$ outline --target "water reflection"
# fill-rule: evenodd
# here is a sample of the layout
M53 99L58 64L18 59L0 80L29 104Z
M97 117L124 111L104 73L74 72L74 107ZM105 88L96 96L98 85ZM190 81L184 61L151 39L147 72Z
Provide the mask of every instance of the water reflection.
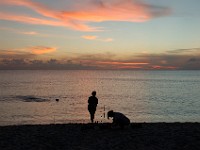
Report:
M56 123L79 122L89 122L89 114L87 108L87 101L91 91L96 90L99 101L96 114L96 120L100 122L108 121L102 117L105 105L105 111L112 110L121 112L130 118L131 121L143 122L156 121L195 121L200 120L199 110L200 104L199 100L200 94L199 89L200 77L200 71L194 72L171 72L133 71L19 71L15 72L7 71L1 72L0 89L0 124L17 124L26 123L30 124L35 123ZM55 99L59 99L58 103Z

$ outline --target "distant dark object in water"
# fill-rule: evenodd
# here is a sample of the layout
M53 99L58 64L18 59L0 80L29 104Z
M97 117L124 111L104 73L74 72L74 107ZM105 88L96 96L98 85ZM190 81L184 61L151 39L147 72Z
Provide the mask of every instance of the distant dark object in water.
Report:
M15 98L17 98L23 101L24 102L45 102L50 100L47 99L40 98L33 96L18 96Z
M56 99L56 102L60 101L58 100L60 99Z

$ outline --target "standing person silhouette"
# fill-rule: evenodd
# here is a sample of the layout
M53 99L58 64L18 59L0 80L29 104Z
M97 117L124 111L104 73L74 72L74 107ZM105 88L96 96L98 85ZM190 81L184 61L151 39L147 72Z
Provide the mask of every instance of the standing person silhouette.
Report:
M96 91L93 91L92 94L93 95L88 98L88 110L90 114L90 118L92 123L94 122L94 117L96 109L98 102L98 98L96 96Z

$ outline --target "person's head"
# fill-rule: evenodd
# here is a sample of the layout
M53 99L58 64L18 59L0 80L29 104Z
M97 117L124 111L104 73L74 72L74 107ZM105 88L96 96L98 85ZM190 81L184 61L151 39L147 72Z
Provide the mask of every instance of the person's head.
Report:
M114 114L113 110L110 110L109 112L108 110L107 117L109 120L109 117L113 117L114 115Z
M92 96L96 96L96 91L93 91L92 94Z

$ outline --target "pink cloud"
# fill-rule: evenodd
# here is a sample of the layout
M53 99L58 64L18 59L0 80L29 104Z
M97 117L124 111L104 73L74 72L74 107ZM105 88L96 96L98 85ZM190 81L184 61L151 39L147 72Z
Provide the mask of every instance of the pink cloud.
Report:
M157 70L161 70L165 69L174 70L179 68L175 66L165 66L155 65L150 67L152 67L152 69Z
M154 18L155 17L169 15L170 11L168 8L159 8L155 6L149 5L141 1L135 0L112 0L108 1L106 0L102 0L95 3L91 3L93 1L89 1L89 6L88 3L82 4L77 4L76 9L72 11L64 11L63 10L62 17L66 18L70 18L75 20L87 22L94 22L113 21L119 21L138 22L142 22L147 21Z
M115 21L141 22L147 21L156 17L162 16L169 15L169 9L149 5L141 1L135 0L109 0L111 1L103 0L91 0L81 1L77 0L76 3L72 6L71 10L65 10L59 11L49 7L43 4L29 0L0 0L0 4L20 6L29 8L33 10L44 17L46 17L46 19L27 16L2 13L0 15L0 19L16 21L25 23L45 25L58 26L65 26L72 29L76 30L87 31L98 31L103 30L100 28L92 27L86 24L92 22Z
M146 65L150 63L144 62L126 62L112 61L103 61L98 63L103 64L107 64L120 65L131 65L129 66L134 65Z
M30 36L41 36L46 37L51 35L45 34L43 34L36 31L33 31L21 30L13 28L4 27L0 27L0 30L3 30L8 31L12 33L22 34Z
M101 39L101 41L107 42L111 42L115 40L111 38L107 38L105 39Z
M22 6L27 7L39 13L39 14L43 14L41 15L52 18L56 18L55 15L56 17L56 12L53 11L49 8L44 5L40 4L42 3L37 3L30 0L1 0L0 3L0 4L11 5Z
M22 34L31 35L38 35L39 33L32 31L28 32L22 32Z
M22 31L12 28L4 27L0 27L0 30L3 30L12 32L22 34L33 35L37 35L40 33L33 31Z
M0 12L0 19L3 20L9 20L21 22L25 23L34 24L48 25L55 26L64 26L64 24L60 22L56 21L47 20L38 18L36 18L28 16L17 15L13 14L8 14L7 12L7 14Z
M139 22L146 21L150 19L152 17L150 13L148 13L146 9L143 5L134 3L128 0L123 0L123 3L118 3L104 2L103 5L94 5L92 9L90 8L80 10L70 11L66 11L62 13L62 16L65 17L75 18L77 20L93 22L112 21L122 21Z

